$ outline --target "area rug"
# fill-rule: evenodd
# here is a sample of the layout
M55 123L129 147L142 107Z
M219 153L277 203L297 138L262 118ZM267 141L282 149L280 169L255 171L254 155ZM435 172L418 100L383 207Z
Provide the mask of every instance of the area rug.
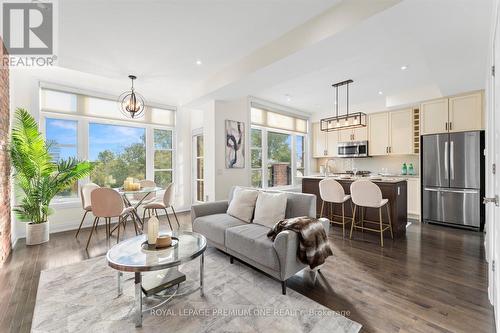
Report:
M205 295L201 297L199 291L192 292L199 284L199 263L198 259L181 266L180 270L188 276L177 292L182 296L176 297L169 303L156 310L144 313L143 328L135 328L133 319L134 303L134 288L132 274L124 273L123 294L117 297L117 272L108 267L105 256L70 265L43 271L40 278L32 324L32 332L191 332L339 332L358 333L361 325L331 310L288 288L287 295L282 295L280 283L248 266L236 261L230 265L228 256L210 247L205 254ZM148 301L146 307L153 304Z

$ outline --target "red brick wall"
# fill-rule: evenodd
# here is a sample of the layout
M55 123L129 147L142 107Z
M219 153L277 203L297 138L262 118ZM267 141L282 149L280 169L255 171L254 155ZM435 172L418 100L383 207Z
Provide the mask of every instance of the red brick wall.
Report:
M11 237L10 192L10 164L7 146L9 135L10 114L9 107L9 72L8 67L3 67L0 61L0 262L2 262L9 256L11 249ZM0 37L0 60L7 52Z
M272 165L273 179L273 186L278 186L289 185L289 163L275 163Z

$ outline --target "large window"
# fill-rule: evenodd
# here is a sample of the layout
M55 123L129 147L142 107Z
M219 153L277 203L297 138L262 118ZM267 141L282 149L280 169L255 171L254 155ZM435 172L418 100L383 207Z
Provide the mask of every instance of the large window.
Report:
M251 141L250 145L251 153L251 185L254 187L262 187L262 178L263 180L262 173L262 129L252 128L251 131Z
M157 185L163 187L164 187L173 181L173 152L172 131L168 130L154 129L154 180Z
M251 114L252 123L250 148L251 156L251 185L254 187L275 187L294 186L301 183L301 176L305 175L306 163L305 157L306 149L307 127L307 120L256 107L251 107Z
M146 179L154 180L159 187L164 187L173 182L174 176L175 155L174 138L175 110L169 109L146 107L146 116L140 119L134 120L126 118L121 114L114 100L106 98L89 96L71 92L41 88L41 127L50 145L50 151L54 160L73 156L95 162L95 169L90 178L81 182L92 181L101 186L112 187L120 187L128 176L139 180ZM70 189L63 192L57 197L61 200L76 200L78 196L78 183Z
M52 159L56 162L60 160L78 156L78 131L77 127L78 125L77 121L73 120L56 119L52 118L46 118L46 137ZM69 198L78 196L78 184L74 184L72 187L59 193L58 197L64 197Z
M146 152L145 129L141 128L95 123L89 123L89 132L88 136L89 144L89 160L95 162L95 168L90 179L99 186L112 187L120 187L128 176L137 179L145 179L146 175Z

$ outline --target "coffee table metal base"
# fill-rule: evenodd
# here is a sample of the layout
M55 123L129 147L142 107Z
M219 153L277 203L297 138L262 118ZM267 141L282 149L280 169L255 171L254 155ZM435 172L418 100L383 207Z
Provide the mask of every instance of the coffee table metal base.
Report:
M178 295L177 293L179 286L179 284L185 280L185 275L181 273L178 275L174 273L172 276L174 280L170 281L164 279L160 281L160 285L153 286L148 282L146 285L147 289L145 291L144 289L142 272L135 272L134 278L135 292L135 327L142 327L143 313L150 311L167 303L174 297ZM200 286L189 293L191 293L200 290L200 294L203 298L204 294L204 252L200 256ZM143 310L143 297L153 297L161 299L160 303L152 307ZM118 296L121 296L123 292L122 282L123 272L118 270L117 277L117 288ZM173 294L169 295L161 295L161 293L165 288L169 288L175 285L177 283L177 288ZM181 278L182 275L184 279Z

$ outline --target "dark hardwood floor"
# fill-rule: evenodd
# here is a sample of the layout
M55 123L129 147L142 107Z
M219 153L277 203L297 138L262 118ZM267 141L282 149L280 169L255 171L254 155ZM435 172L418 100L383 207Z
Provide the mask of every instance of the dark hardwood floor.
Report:
M378 235L356 232L353 240L341 239L341 229L334 227L329 234L334 254L321 270L318 282L314 288L304 283L301 276L297 275L289 280L288 286L333 310L340 311L348 317L362 324L365 332L495 332L493 310L487 298L487 266L484 256L484 234L431 225L415 223L408 228L406 239L399 239L393 242L387 239L384 248L380 248ZM102 227L91 243L88 254L84 249L89 230L83 230L76 241L73 231L53 234L49 243L39 246L27 247L23 239L19 241L7 261L0 269L0 332L29 332L35 301L39 277L42 270L77 262L106 254L108 247ZM183 230L190 230L189 213L179 214ZM130 224L126 231L127 237L134 235ZM278 281L275 288L280 288Z

